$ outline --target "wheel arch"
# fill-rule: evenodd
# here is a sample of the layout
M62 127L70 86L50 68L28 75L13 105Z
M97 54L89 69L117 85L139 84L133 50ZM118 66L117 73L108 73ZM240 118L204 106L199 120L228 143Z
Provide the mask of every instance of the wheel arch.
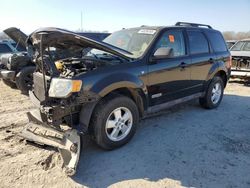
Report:
M218 76L222 78L224 85L224 87L226 87L228 79L228 72L226 68L224 63L222 62L218 62L214 64L213 65L210 69L208 75L206 79L205 89L207 88L212 79L216 76Z
M224 85L225 88L227 84L227 76L225 71L224 70L220 70L213 76L218 76L222 78Z
M87 132L86 131L91 133L93 131L91 128L92 126L90 125L93 114L98 106L98 104L102 102L104 100L109 100L117 96L122 95L127 97L133 100L135 103L138 109L140 117L144 116L144 112L147 108L147 102L145 93L144 93L142 88L128 87L116 87L112 86L113 90L107 90L109 89L104 90L105 92L100 93L100 97L97 101L90 103L85 104L82 108L79 115L79 121L83 132ZM128 85L129 84L125 85L128 86Z

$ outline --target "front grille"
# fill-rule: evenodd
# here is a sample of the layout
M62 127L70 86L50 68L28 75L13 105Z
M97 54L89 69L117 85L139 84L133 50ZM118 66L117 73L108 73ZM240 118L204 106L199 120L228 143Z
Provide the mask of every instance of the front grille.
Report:
M41 102L45 100L45 90L44 86L43 75L41 73L37 72L36 72L34 73L33 74L34 89L34 93L35 95L39 100ZM47 86L47 80L46 82L46 88ZM48 78L45 79L48 80Z

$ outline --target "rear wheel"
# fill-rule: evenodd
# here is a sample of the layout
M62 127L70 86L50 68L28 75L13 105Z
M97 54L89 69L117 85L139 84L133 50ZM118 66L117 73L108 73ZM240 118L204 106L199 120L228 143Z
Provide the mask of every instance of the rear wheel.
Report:
M110 150L115 148L120 147L128 142L132 138L136 131L136 127L139 119L139 113L137 107L134 102L130 98L123 96L116 96L115 98L111 98L105 99L98 104L94 113L92 120L92 125L94 129L94 136L96 143L100 146L105 149L109 149Z
M28 91L31 90L33 82L33 72L35 71L35 67L34 66L24 67L17 75L16 78L16 84L18 89L20 89L23 94L28 94Z
M215 76L212 80L208 87L204 97L200 98L199 103L200 101L201 106L205 107L203 108L212 109L218 107L223 97L224 89L224 85L223 81L221 77Z

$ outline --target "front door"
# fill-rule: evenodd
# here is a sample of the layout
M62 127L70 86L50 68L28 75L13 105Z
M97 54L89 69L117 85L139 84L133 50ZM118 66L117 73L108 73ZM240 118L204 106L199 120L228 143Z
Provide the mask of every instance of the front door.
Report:
M152 106L163 103L186 96L190 85L190 70L191 60L187 54L185 42L183 32L181 29L171 29L164 32L156 43L154 48L154 52L161 47L165 47L172 48L173 52L172 57L165 58L156 60L153 62L149 62L148 75L148 91L150 104L148 106Z

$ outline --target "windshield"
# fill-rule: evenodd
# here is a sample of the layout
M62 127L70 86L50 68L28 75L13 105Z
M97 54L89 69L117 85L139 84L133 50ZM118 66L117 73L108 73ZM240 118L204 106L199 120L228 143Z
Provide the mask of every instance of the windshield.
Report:
M245 42L240 41L238 42L233 46L232 46L230 50L233 51L240 51L244 43Z
M155 36L156 32L156 30L154 29L150 29L137 28L133 29L124 29L113 33L105 39L102 41L104 42L132 53L131 57L134 58L138 58L143 55ZM92 50L91 53L98 54L99 54L103 51L97 50Z

